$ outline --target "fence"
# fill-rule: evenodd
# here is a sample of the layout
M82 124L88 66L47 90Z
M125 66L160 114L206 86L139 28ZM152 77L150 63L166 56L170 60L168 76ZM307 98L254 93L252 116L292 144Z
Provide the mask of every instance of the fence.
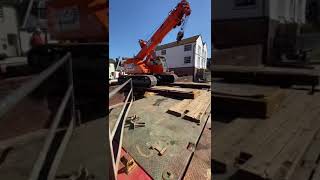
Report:
M66 108L69 101L71 101L70 105L71 107L71 119L68 126L65 134L56 152L51 165L49 168L49 171L47 179L52 180L54 179L64 151L73 131L75 124L75 106L74 93L73 80L72 61L72 57L70 53L67 53L65 56L40 73L25 84L13 92L3 100L1 101L0 106L0 122L4 116L24 98L30 94L59 69L65 65L68 65L68 73L69 83L68 87L60 104L57 112L54 117L53 122L50 128L44 144L35 163L34 164L28 180L35 180L39 179L41 171L45 164L45 162L54 138L56 135L58 127Z
M122 109L115 123L114 127L109 127L109 135L108 152L110 152L110 156L108 164L112 166L109 169L109 179L113 180L117 180L117 176L120 158L122 147L122 141L123 133L125 122L126 119L132 104L134 98L133 93L133 88L132 79L129 79L124 83L120 86L109 93L109 100L116 94L121 90L125 88L126 86L130 84L130 89L125 101L124 106L123 104ZM130 98L130 104L129 102L128 104L129 100Z

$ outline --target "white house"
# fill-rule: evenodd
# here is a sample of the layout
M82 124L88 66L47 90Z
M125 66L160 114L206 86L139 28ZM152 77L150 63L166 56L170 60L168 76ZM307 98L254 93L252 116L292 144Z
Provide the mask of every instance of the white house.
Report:
M212 16L213 20L213 40L215 48L219 49L232 48L243 46L259 45L263 49L262 54L263 63L268 64L272 64L273 59L272 55L275 49L273 46L278 33L282 31L282 34L290 34L293 38L299 31L300 25L305 23L306 19L305 17L306 11L306 0L215 0L213 3L213 12Z
M165 57L167 62L168 68L176 74L180 76L185 75L195 75L198 69L207 69L207 61L208 51L206 43L204 43L200 34L192 37L181 40L179 43L173 42L166 44L161 45L156 48L156 55Z
M212 3L214 8L213 15L214 20L220 20L235 19L248 18L267 17L273 20L284 23L286 22L299 23L305 23L305 18L306 4L307 0L280 0L282 1L276 0L217 0Z
M0 54L4 54L10 57L13 56L19 56L25 54L30 48L29 41L32 35L32 31L33 31L35 27L40 27L43 29L47 29L46 8L46 2L49 0L10 0L2 0L0 3ZM47 37L50 39L50 36Z
M4 54L8 56L15 56L20 53L19 52L19 47L18 28L18 21L16 9L11 5L1 5L0 3L0 54Z

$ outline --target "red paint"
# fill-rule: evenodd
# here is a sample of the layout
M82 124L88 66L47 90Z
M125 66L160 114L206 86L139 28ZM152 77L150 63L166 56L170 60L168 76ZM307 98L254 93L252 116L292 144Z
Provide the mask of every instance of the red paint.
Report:
M31 43L30 41L31 47L35 47L43 45L45 43L43 39L40 34L34 33L31 39Z
M53 1L49 1L47 5L48 29L49 32L52 37L58 40L84 41L93 42L104 42L107 40L108 28L108 19L107 15L108 11L108 4L106 0L55 0Z
M120 173L118 174L117 179L120 180L152 180L152 179L142 168L142 167L137 164L137 165L128 175L124 172L120 174ZM126 152L122 147L121 156L125 154L126 154Z

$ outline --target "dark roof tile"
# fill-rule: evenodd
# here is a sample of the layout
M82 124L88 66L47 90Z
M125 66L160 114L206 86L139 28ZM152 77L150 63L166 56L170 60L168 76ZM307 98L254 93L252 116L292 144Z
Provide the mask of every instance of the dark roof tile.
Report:
M191 43L196 42L196 41L200 36L201 35L197 35L195 36L181 40L179 43L175 42L167 43L169 44L160 45L156 47L156 51L158 51L164 49L171 48L177 46L183 45Z

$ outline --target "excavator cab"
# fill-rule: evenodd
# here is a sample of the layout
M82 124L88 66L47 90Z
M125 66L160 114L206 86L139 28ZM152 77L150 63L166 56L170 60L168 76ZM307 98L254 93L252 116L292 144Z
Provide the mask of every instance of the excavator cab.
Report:
M162 72L157 73L159 74L154 74L154 75L157 79L157 84L159 85L171 83L175 82L178 77L174 73L170 72L167 64L166 59L164 56L157 56L155 61L158 63L158 66L161 66Z
M167 65L166 58L163 56L158 56L157 58L156 56L156 61L158 61L160 65L161 64L162 64L163 70L163 72L168 72L169 70Z

